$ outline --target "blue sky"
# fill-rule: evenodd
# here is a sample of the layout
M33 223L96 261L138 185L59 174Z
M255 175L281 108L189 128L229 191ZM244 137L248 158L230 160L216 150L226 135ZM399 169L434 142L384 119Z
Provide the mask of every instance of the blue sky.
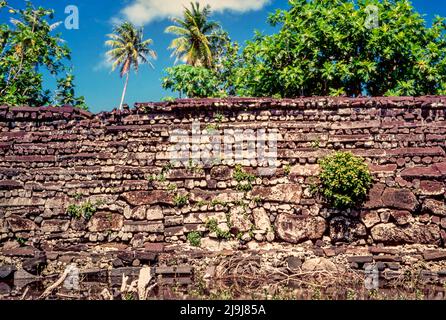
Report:
M77 93L85 96L91 111L96 112L110 110L118 105L122 91L123 82L119 77L118 72L111 73L104 60L106 34L111 32L113 22L117 19L129 19L144 25L145 37L154 40L153 48L158 54L158 58L154 63L154 70L144 65L136 76L133 72L131 76L126 100L131 106L134 102L151 101L159 101L162 97L173 94L164 91L161 87L161 79L165 68L173 65L174 61L167 48L173 36L164 33L164 29L171 24L168 17L178 14L181 10L181 3L189 3L185 0L60 0L56 1L44 0L34 0L33 4L55 9L56 14L55 21L64 21L67 16L64 11L67 5L75 5L79 8L80 20L80 30L66 30L63 25L58 28L72 51L72 66L76 77ZM266 22L267 15L279 8L288 8L288 0L199 0L211 4L215 10L212 19L220 22L224 29L228 31L232 39L241 42L251 39L255 29L269 34L273 31ZM446 16L446 0L412 0L418 11L426 15L426 19L431 20L434 15ZM13 7L24 7L24 0L8 0ZM54 79L47 79L47 87L53 87ZM0 15L0 22L4 21L5 17Z

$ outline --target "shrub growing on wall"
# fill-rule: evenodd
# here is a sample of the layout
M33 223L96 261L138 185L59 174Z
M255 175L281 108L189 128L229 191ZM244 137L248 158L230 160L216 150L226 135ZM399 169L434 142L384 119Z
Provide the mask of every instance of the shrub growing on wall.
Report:
M346 208L355 206L364 201L371 186L372 182L372 178L367 166L363 158L355 156L349 152L337 152L326 157L319 162L321 167L319 192L330 204L337 208Z

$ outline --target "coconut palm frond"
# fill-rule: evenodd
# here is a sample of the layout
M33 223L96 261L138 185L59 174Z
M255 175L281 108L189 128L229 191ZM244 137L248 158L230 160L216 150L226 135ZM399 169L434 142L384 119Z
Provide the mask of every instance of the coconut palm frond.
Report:
M172 18L174 24L166 28L164 32L173 34L177 36L171 43L168 48L172 50L172 56L176 56L176 61L181 60L193 66L203 66L209 68L213 68L213 57L215 53L211 45L211 41L213 34L220 29L219 24L208 19L211 13L209 4L201 9L199 2L191 3L190 8L185 8L182 19L178 18Z

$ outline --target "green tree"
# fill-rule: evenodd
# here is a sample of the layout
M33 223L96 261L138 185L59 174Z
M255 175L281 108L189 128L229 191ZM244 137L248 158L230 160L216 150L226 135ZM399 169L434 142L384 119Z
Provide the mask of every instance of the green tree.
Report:
M254 96L270 96L289 97L319 95L338 95L357 96L364 94L375 96L384 95L422 95L446 93L446 56L445 19L437 16L430 28L422 16L416 12L409 0L289 0L290 10L279 10L269 17L269 23L280 28L277 33L267 36L257 33L253 40L248 42L242 54L243 64L236 71L235 86L239 95ZM367 23L373 13L377 13L378 26L372 27Z
M18 105L41 106L47 104L51 101L51 92L43 87L44 80L41 71L45 69L54 77L59 76L67 71L65 62L70 59L70 51L58 34L53 36L53 32L60 23L51 24L50 21L53 17L53 11L40 7L36 8L27 0L25 9L16 9L12 7L5 1L0 1L0 14L10 15L10 23L0 23L0 103L14 106Z
M230 38L227 32L220 29L217 36L213 38L211 44L213 55L213 68L208 68L199 66L181 65L166 69L166 77L163 78L163 88L172 90L180 93L180 97L184 94L189 97L224 97L230 95L235 95L235 76L237 68L241 65L241 60L238 54L239 48L238 43L233 43Z
M65 78L59 79L57 81L57 88L56 93L54 99L54 103L57 105L69 105L77 107L81 109L88 110L88 108L85 102L85 98L83 96L79 97L75 97L75 88L74 81L75 77L70 73L68 73Z
M162 87L165 89L169 89L173 91L179 92L180 96L185 95L190 98L220 97L225 95L224 91L221 87L221 82L217 74L214 70L203 67L196 67L188 65L180 65L166 69L167 76L163 78Z
M155 59L157 56L155 51L149 48L153 43L152 39L144 40L143 28L137 28L129 22L125 22L114 27L114 33L108 35L109 39L105 44L111 48L107 53L108 57L112 63L113 61L112 68L113 71L120 66L120 73L121 79L125 74L126 78L119 109L122 110L131 69L133 67L134 71L138 73L139 65L147 63L151 66L150 58Z
M166 28L165 32L179 36L173 40L168 48L173 50L172 55L183 62L193 66L211 68L213 67L214 53L214 45L217 44L221 36L219 24L213 21L209 21L209 17L211 13L210 5L208 5L201 9L199 3L191 3L191 8L185 8L183 19L177 18L172 19L175 24Z

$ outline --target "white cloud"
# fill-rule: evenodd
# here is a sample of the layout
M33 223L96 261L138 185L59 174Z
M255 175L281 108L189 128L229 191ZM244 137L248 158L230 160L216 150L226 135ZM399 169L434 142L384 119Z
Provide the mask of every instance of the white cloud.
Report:
M128 20L138 25L144 25L156 20L177 16L181 16L185 6L189 7L191 0L133 0L133 2L124 8L121 13ZM244 12L254 10L258 10L264 7L271 0L199 0L198 2L202 5L210 5L213 12L220 12L228 10L238 12Z
M93 71L97 72L100 71L105 70L109 70L111 73L112 64L113 64L106 53L103 53L99 62L93 67Z

